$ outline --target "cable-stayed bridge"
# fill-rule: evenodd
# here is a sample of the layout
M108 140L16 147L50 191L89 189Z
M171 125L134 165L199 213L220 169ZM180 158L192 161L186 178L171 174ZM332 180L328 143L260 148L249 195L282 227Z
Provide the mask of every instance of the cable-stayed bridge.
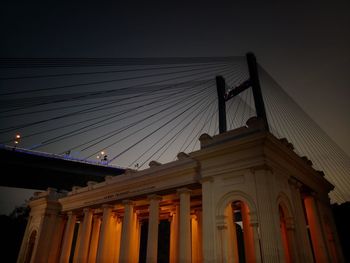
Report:
M199 148L198 137L205 132L211 135L219 133L219 123L217 85L216 76L222 76L225 81L225 92L229 93L250 78L246 57L193 57L189 58L95 58L88 59L70 58L2 59L0 65L0 140L3 146L10 145L17 152L19 148L28 149L21 151L38 155L42 152L53 153L56 158L86 162L94 162L103 166L116 166L134 169L143 169L148 167L148 163L153 160L163 163L174 160L178 152L192 152ZM314 168L325 172L325 177L336 187L331 194L332 202L350 201L350 158L327 135L283 90L263 68L259 66L260 83L270 131L278 138L285 138L293 144L296 152L312 161ZM243 127L248 119L257 115L252 88L244 90L226 102L226 119L227 130ZM17 133L21 138L15 138Z

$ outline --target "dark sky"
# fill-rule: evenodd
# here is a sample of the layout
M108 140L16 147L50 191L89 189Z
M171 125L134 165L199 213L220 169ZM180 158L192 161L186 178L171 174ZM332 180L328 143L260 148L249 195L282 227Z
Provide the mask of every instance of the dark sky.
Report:
M0 12L1 44L0 57L86 57L207 56L243 55L248 51L254 51L260 63L316 122L350 155L350 141L347 136L350 132L350 107L348 102L350 77L350 2L345 0L329 1L216 1L211 3L182 1L140 1L132 3L107 3L100 1L94 3L63 1L41 3L9 1L2 1Z
M212 1L208 3L197 1L163 1L157 2L147 1L107 4L100 0L93 3L66 1L59 1L55 4L51 3L33 3L33 1L2 1L0 11L0 28L1 32L0 57L125 57L220 56L243 55L248 51L253 51L261 64L287 92L321 127L346 153L350 156L350 108L349 104L350 92L350 0L326 1L246 1Z

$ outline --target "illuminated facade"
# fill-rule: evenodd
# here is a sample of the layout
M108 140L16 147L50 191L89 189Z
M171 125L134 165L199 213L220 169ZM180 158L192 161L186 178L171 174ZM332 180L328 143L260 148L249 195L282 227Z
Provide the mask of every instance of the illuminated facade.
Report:
M179 153L177 161L165 164L152 161L148 169L140 171L128 170L120 176L107 176L102 183L89 182L85 188L74 187L69 193L58 193L52 189L36 195L30 203L31 211L17 262L177 262L340 262L344 262L331 211L328 194L334 187L324 178L322 173L313 169L310 161L297 155L293 150L293 146L284 139L279 140L261 128L261 122L250 120L247 126L212 137L205 134L200 137L201 149L189 154Z

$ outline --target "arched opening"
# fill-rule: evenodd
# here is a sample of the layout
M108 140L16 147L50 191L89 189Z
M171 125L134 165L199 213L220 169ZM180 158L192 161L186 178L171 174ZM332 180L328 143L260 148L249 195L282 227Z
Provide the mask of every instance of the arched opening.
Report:
M280 226L280 230L283 247L285 257L285 261L286 263L290 263L292 262L291 253L291 246L290 242L291 238L289 235L287 227L286 214L283 209L281 205L279 205L279 212Z
M305 216L308 230L309 238L311 242L311 247L313 255L314 262L327 262L328 260L327 256L327 252L325 248L325 241L323 238L324 234L320 224L321 224L319 216L319 212L316 203L316 201L310 190L304 188L303 197L303 203Z
M31 233L28 244L25 258L24 262L26 263L30 263L32 256L33 252L36 239L37 233L37 231L35 230Z
M241 191L232 191L223 195L217 204L216 209L217 244L217 257L223 262L260 262L261 258L260 243L258 232L258 223L255 203L249 195Z
M228 236L228 256L229 262L237 262L241 263L250 262L255 262L255 245L253 229L251 223L250 215L250 211L248 205L243 201L238 200L232 202L227 206L226 211L227 224Z

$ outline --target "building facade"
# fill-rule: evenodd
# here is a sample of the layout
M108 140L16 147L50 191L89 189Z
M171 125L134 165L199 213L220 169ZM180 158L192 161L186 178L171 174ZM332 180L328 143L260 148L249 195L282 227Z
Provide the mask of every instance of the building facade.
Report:
M102 183L88 182L86 187L74 187L69 193L58 193L53 189L37 194L30 203L31 211L17 262L182 262L318 262L344 262L335 226L328 196L333 187L324 177L323 173L312 168L312 163L305 157L298 156L289 142L284 139L278 139L264 129L258 120L252 119L247 122L247 126L212 137L204 133L200 138L201 149L189 154L179 153L176 161L165 164L152 161L149 168L141 171L128 170L120 176L107 176Z

